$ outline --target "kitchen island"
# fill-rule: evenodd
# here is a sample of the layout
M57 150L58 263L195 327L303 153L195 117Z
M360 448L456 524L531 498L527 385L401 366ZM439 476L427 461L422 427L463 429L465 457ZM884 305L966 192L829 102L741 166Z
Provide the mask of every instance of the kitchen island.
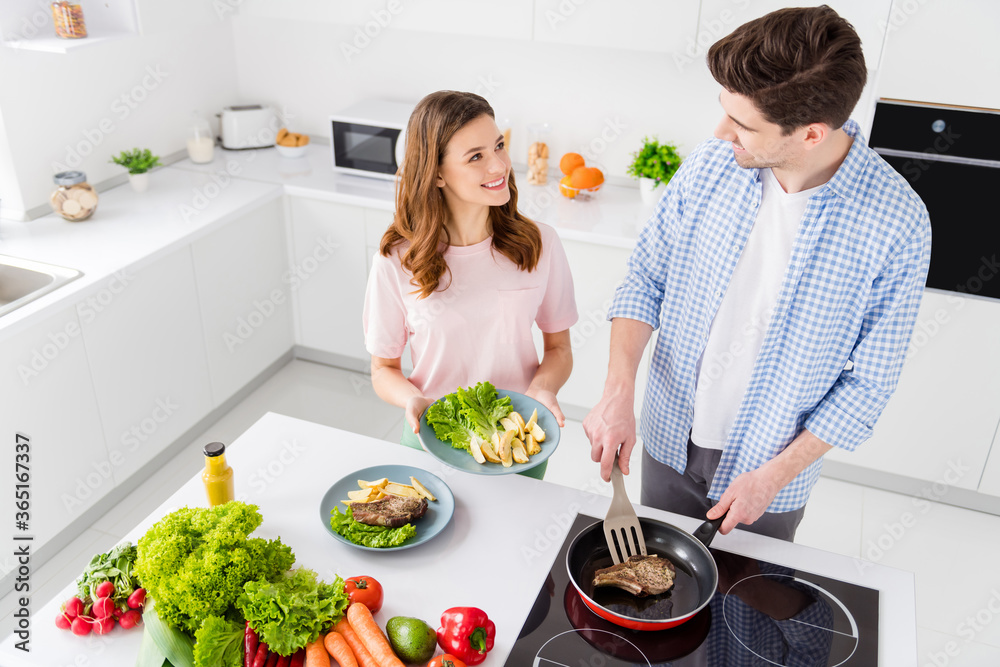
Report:
M227 458L234 471L236 498L258 505L264 520L254 535L269 538L278 537L294 551L298 565L315 569L324 580L363 574L377 578L385 588L385 604L376 618L383 626L388 618L399 615L419 617L437 628L440 613L451 606L476 606L484 609L497 624L496 645L484 665L503 665L578 513L603 518L610 498L516 475L484 476L457 471L418 450L269 412L227 448ZM352 548L336 540L325 527L319 509L324 495L335 482L369 466L390 463L420 467L445 481L455 495L453 520L435 537L414 548L382 553ZM712 546L879 591L878 628L879 666L912 665L916 660L913 574L740 531L717 537ZM78 637L53 625L60 603L75 593L75 583L67 580L65 589L51 601L32 600L28 654L14 647L22 638L9 635L0 646L0 663L6 667L130 666L134 664L143 633L115 628L109 635ZM182 506L206 506L204 488L198 475L183 486L125 537L134 542L162 516ZM639 515L663 520L690 531L699 524L692 519L638 506Z

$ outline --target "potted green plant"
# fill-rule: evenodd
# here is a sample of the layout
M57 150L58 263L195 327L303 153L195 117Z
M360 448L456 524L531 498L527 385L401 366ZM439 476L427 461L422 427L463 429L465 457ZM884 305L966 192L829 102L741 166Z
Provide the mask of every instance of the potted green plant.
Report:
M645 203L652 204L658 200L664 188L681 164L682 159L674 145L669 143L660 143L656 138L644 137L642 148L632 154L633 160L627 168L627 174L640 180L640 193Z
M113 156L110 161L124 167L128 170L130 183L134 191L143 192L148 189L149 181L148 174L149 170L161 165L159 158L148 149L135 148L130 151L123 151L117 156Z

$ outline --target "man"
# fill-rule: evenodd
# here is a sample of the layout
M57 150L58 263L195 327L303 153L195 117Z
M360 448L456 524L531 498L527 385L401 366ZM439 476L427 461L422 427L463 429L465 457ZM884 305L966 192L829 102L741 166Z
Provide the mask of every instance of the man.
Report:
M603 479L608 480L616 453L626 475L636 433L633 411L636 369L653 330L659 327L640 424L644 442L641 503L700 518L719 519L723 535L741 523L749 530L791 541L825 454L833 446L851 451L868 438L896 384L918 310L930 256L930 227L926 208L904 180L871 150L849 115L864 88L866 72L860 41L852 27L829 7L782 9L742 26L712 46L707 57L711 72L723 88L719 100L724 113L712 139L697 147L678 170L639 239L608 315L612 325L609 371L602 399L583 422Z

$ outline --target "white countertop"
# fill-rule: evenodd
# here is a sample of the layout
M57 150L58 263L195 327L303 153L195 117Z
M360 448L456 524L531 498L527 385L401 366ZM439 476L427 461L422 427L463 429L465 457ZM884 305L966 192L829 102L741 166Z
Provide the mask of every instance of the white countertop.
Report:
M122 270L137 267L168 252L285 193L389 211L394 210L394 185L392 181L335 173L331 166L330 147L317 142L310 145L305 156L294 159L283 158L272 148L243 151L216 150L214 162L198 165L186 159L152 172L150 189L140 195L125 184L101 193L97 210L89 220L69 222L54 213L31 221L0 220L0 253L77 269L85 275L0 318L0 339L19 330L30 317L56 309ZM555 177L545 186L519 185L519 209L527 216L554 226L563 238L630 249L653 209L642 204L636 188L607 185L588 202L559 196Z
M517 475L484 476L455 471L421 451L269 412L230 446L226 453L235 474L236 497L258 505L264 520L254 535L280 539L294 551L298 565L314 569L326 580L364 574L377 578L385 588L385 605L375 618L380 624L397 615L418 617L437 628L440 613L451 606L476 606L484 609L497 624L496 646L483 665L493 667L503 664L577 512L601 518L606 513L610 498ZM322 497L332 484L362 468L385 463L412 465L429 471L444 480L455 494L456 507L452 522L434 538L416 548L377 554L343 545L326 531L319 510ZM736 530L713 541L715 547L880 590L879 664L888 667L916 664L916 634L913 574L871 563L859 567L854 559ZM53 625L59 604L75 592L72 580L61 593L43 605L32 601L30 655L14 649L15 636L8 636L0 646L0 663L7 667L84 665L132 666L141 641L141 632L116 629L105 637L78 637ZM124 538L134 542L155 522L181 505L204 506L205 498L200 476L195 476ZM693 519L638 506L638 514L668 522L690 531L700 523Z

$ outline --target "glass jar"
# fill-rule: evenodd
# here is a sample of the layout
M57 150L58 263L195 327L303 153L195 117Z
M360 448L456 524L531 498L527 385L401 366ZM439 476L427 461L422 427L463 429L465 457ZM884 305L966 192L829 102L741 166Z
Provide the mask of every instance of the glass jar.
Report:
M235 499L234 489L233 470L226 462L225 453L225 445L220 442L207 443L203 449L205 457L205 467L202 478L206 491L207 498L210 508L225 503Z
M98 201L97 192L86 181L86 173L78 171L58 172L54 177L54 181L57 187L50 196L50 203L54 211L69 221L79 221L89 218L96 209Z
M65 1L51 3L51 8L56 35L62 38L75 39L88 37L84 19L80 3L76 4Z
M543 185L547 183L549 153L549 144L551 132L551 126L547 123L530 124L527 129L528 141L527 180L529 184Z
M189 159L194 163L201 164L212 162L214 155L214 146L215 142L209 121L195 111L192 117L186 144Z

